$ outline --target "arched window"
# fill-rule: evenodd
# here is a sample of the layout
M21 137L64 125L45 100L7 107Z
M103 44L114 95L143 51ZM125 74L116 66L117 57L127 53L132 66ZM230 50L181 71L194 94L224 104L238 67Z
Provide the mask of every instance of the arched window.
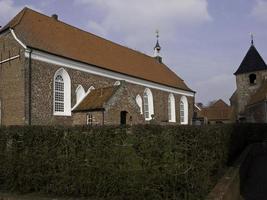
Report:
M173 94L170 94L168 98L168 116L169 122L176 122L176 118L175 105L175 99Z
M138 94L136 97L136 102L139 107L141 115L142 113L143 115L142 103L142 99L140 95Z
M96 88L94 86L90 86L90 87L87 92L88 93L89 93Z
M76 90L76 104L80 102L85 95L85 91L82 85L79 85Z
M54 115L69 116L71 115L71 83L70 78L67 72L62 68L57 71L56 72L54 76L54 96L53 107Z
M188 124L188 102L186 97L184 96L182 96L180 102L180 123L183 124Z
M152 115L154 115L153 97L152 93L150 89L146 88L144 92L144 97L143 95L144 101L144 110L145 120L151 120L152 118L151 114Z
M116 81L114 84L114 86L119 86L121 84L120 81Z
M256 74L250 74L249 77L250 84L252 85L256 84Z

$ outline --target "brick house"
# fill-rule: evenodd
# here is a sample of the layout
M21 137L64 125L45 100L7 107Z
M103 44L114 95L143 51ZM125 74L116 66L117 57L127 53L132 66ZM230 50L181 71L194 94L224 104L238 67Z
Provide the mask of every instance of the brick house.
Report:
M221 99L219 99L209 106L205 107L202 107L196 106L195 113L196 111L196 116L195 120L199 121L198 125L199 124L224 124L233 123L233 108L226 103Z
M257 50L254 44L253 38L252 38L250 47L247 53L236 72L234 74L236 77L236 83L237 89L233 94L230 99L231 104L234 108L235 120L243 122L262 123L267 123L267 114L266 116L267 108L267 67L265 62Z
M79 29L60 21L56 15L49 17L25 7L21 12L16 15L9 23L0 30L0 51L1 55L0 62L0 121L2 125L51 125L58 124L62 125L93 124L129 124L148 123L152 120L158 123L165 122L169 123L188 124L192 122L194 100L195 92L190 89L181 78L169 69L162 61L160 54L160 47L158 41L154 49L155 53L154 57L149 56L125 47Z

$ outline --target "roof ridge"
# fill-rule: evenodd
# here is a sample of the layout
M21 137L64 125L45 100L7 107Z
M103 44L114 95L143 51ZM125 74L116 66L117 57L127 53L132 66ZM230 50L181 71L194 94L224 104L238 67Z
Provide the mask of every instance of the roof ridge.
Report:
M2 32L10 28L14 28L16 26L20 23L22 19L25 14L26 10L30 8L26 7L24 7L22 10L11 19L1 28L0 27L0 32Z
M29 8L28 7L24 7L22 11L21 10L22 13L20 17L19 18L18 22L13 25L12 27L14 27L18 25L18 23L19 25L26 12Z
M100 39L104 40L108 42L124 48L126 48L134 52L142 55L145 56L149 57L150 59L154 59L153 57L148 55L144 53L129 47L125 46L125 45L114 42L109 39L107 39L103 37L97 35L88 31L84 30L80 28L67 23L68 22L61 21L60 19L56 21L58 21L58 22L68 26L72 28L76 29L80 31L91 35ZM26 10L28 10L36 13L48 18L52 18L50 16L34 10L30 8L26 7L23 8ZM21 18L20 21L22 18L21 16Z
M193 92L175 72L164 64L159 62L155 59L148 55L124 46L76 27L63 21L53 19L52 17L26 7L21 14L13 19L8 25L10 26L20 23L14 29L19 38L31 48L56 55L92 65L104 69L138 78L174 88L183 90ZM43 37L46 40L42 40Z

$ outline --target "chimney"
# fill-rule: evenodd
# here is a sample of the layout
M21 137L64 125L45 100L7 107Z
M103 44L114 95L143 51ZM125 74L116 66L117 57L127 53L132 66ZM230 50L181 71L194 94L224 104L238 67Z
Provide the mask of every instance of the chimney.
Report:
M53 14L51 17L56 20L58 20L58 15L57 14Z
M156 56L155 58L158 62L162 64L162 57L160 56Z

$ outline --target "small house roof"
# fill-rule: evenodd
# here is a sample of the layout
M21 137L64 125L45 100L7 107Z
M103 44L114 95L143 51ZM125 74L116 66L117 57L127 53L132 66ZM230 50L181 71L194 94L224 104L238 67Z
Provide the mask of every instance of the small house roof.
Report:
M231 120L232 108L222 100L221 99L215 102L215 103L208 107L203 108L200 112L200 116L203 117L207 117L209 121L210 120Z
M72 112L83 112L100 110L104 110L105 102L106 104L109 100L116 92L120 86L111 86L113 87L100 88L92 90L82 99L74 109Z

